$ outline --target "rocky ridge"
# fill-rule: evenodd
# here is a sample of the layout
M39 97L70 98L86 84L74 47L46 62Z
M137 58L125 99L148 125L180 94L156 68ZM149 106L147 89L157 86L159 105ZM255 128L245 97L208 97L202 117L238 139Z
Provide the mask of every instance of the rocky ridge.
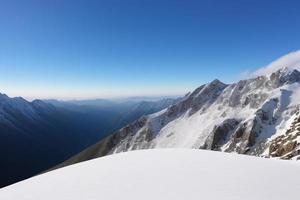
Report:
M289 121L295 113L299 112L300 104L300 72L296 70L292 70L284 68L269 75L243 80L233 84L225 84L218 80L215 80L210 83L202 85L191 93L187 94L181 101L157 113L143 117L118 131L63 163L61 166L67 165L105 155L133 150L153 148L188 148L205 149L261 156L266 156L269 146L272 148L275 144L275 149L280 149L277 144L272 138L275 135L283 135ZM278 151L271 150L269 155L274 156L278 154ZM289 158L299 155L294 151L296 147L291 149L293 153Z
M288 129L285 133L284 135L280 135L278 136L274 139L270 141L269 150L268 155L271 157L278 157L284 159L292 159L290 158L300 159L300 117L299 110L295 115L294 119Z

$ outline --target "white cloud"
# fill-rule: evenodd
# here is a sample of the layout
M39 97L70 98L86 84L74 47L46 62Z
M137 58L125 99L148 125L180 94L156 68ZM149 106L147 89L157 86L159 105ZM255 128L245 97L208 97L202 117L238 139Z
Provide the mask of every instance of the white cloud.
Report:
M300 50L299 50L292 52L285 55L279 58L268 65L259 69L251 74L254 76L266 75L276 71L284 67L286 67L292 69L296 69L300 70Z

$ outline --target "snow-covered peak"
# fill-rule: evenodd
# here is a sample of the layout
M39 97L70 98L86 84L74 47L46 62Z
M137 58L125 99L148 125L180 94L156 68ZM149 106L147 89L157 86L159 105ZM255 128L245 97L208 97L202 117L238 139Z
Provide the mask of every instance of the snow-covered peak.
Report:
M188 96L191 98L198 98L200 96L204 97L203 94L205 94L205 96L210 95L222 90L228 86L227 84L223 83L217 79L216 79L211 82L206 84L199 87L195 90Z
M284 68L277 70L279 71L273 72L273 73L269 75L270 80L274 86L278 87L283 85L286 84L292 84L298 82L300 82L300 73L297 69L293 69L285 67Z
M213 81L205 85L205 89L210 90L216 90L223 89L228 85L224 83L217 79L214 79Z
M215 79L208 84L210 85L226 85L226 84L222 82L218 79Z
M279 74L277 75L281 77L296 76L300 76L300 72L296 69L286 67L282 67L282 68L272 73L271 72L271 76L273 74Z

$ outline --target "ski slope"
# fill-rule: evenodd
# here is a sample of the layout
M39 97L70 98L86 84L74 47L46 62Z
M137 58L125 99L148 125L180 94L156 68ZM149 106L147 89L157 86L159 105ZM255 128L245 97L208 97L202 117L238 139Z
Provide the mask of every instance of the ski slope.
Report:
M0 190L0 199L7 200L94 200L98 199L109 200L186 200L265 200L300 199L300 164L295 161L288 161L260 158L234 154L201 150L175 149L157 149L155 150L143 150L117 154L96 159L67 167L44 174L7 187Z

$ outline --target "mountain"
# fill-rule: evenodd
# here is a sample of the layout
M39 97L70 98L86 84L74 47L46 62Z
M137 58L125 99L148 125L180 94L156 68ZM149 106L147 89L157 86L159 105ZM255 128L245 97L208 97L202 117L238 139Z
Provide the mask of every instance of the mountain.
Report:
M107 100L103 99L87 100L58 101L56 100L47 100L45 101L57 107L70 111L79 113L87 115L81 118L86 119L89 121L97 120L97 124L93 125L99 134L105 132L101 135L108 135L131 122L145 115L157 112L179 101L181 98L172 99L172 98L161 99L153 101L149 101L143 100L139 101L142 97L136 99L138 100L126 98L123 101L119 100ZM104 122L101 125L100 121Z
M91 101L74 102L46 101L36 100L29 102L20 97L14 98L10 98L4 94L0 94L0 154L1 160L0 169L0 187L6 186L42 172L62 162L103 138L113 132L144 115L161 110L176 101L168 99L155 102L116 103L105 101Z
M60 167L106 155L133 150L155 148L182 148L205 149L228 152L232 152L267 157L277 157L285 159L297 159L299 155L300 138L299 121L300 116L299 112L300 106L300 71L283 68L273 73L241 81L233 84L225 84L217 80L201 86L178 102L169 107L154 114L142 117L73 157L56 167Z
M163 99L155 101L143 101L135 103L127 110L122 113L117 120L114 121L114 126L120 128L135 120L140 118L141 117L146 114L151 114L161 110L181 100L180 99L180 98L175 99L167 98L168 99ZM122 102L127 104L130 102Z
M35 200L39 199L48 200L56 200L60 199L67 200L98 199L112 200L125 199L137 200L141 199L146 200L180 200L184 199L195 200L201 199L220 200L266 200L299 199L299 164L291 161L271 160L234 154L228 154L217 152L198 150L177 149L165 150L159 150L148 150L123 153L105 157L67 167L47 173L1 189L0 194L0 199L23 200Z

